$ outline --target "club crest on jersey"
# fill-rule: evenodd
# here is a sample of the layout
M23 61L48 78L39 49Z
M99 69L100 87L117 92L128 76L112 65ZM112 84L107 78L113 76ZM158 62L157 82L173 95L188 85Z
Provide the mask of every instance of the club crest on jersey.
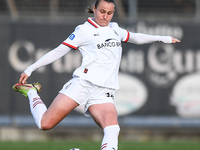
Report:
M73 40L75 37L74 33L73 35L72 33L69 37L70 40Z
M110 39L106 39L104 43L98 44L97 45L98 50L99 49L107 47L121 47L121 41L120 43L117 39L111 38Z

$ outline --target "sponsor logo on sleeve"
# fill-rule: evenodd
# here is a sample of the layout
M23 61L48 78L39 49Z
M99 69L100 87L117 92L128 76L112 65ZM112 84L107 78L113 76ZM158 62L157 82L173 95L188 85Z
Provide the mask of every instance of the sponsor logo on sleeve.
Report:
M72 33L69 37L70 40L73 40L75 37L74 33L73 35Z

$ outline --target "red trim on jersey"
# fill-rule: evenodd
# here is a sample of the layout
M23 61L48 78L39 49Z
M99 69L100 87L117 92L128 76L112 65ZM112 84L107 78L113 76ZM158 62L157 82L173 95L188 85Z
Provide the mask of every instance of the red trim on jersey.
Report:
M88 18L88 20L87 21L92 25L97 28L99 27L93 22L93 21Z
M128 30L127 33L128 33L127 38L124 42L125 43L129 40L130 34Z
M61 43L63 44L74 49L76 49L78 48L74 46L64 42Z

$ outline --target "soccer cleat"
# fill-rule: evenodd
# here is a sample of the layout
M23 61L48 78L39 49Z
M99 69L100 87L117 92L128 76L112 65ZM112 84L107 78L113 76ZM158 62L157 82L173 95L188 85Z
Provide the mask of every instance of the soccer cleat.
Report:
M37 91L38 94L41 90L41 85L37 82L38 83L28 84L21 85L18 83L14 85L12 86L14 87L12 87L14 91L22 93L26 98L27 96L27 94L29 90L33 89Z

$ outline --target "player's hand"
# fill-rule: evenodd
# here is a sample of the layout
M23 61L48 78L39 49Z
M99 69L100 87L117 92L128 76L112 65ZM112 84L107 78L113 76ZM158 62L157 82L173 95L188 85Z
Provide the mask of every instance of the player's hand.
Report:
M172 43L176 43L181 41L177 39L172 37Z
M19 84L22 85L27 83L26 80L27 80L29 76L25 73L23 72L21 75L21 76L19 80Z

